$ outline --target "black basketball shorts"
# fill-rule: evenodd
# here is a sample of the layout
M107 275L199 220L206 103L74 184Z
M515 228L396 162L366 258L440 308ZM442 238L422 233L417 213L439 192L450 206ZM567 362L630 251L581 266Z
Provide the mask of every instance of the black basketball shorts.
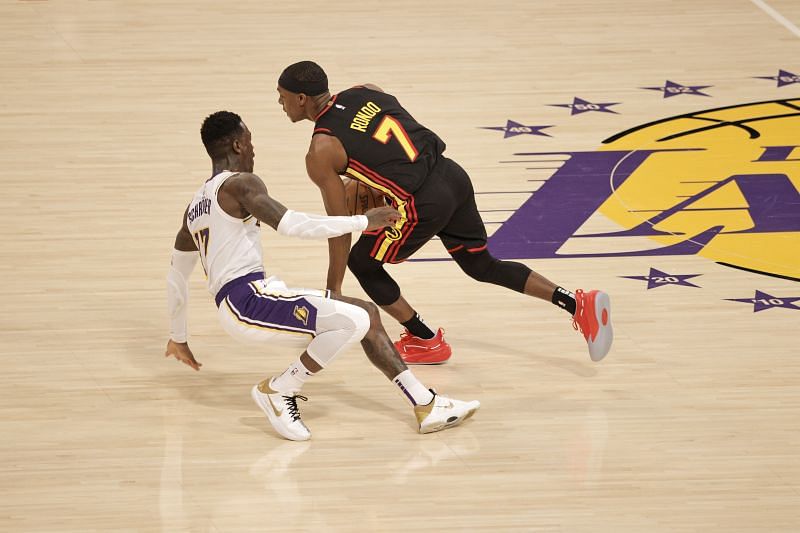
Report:
M467 173L454 161L441 156L421 188L402 206L397 206L405 216L400 227L394 227L374 232L364 232L350 254L365 254L382 263L398 263L407 259L432 238L438 234L449 254L464 249L471 252L477 252L486 248L487 242L486 230L476 205L472 183Z

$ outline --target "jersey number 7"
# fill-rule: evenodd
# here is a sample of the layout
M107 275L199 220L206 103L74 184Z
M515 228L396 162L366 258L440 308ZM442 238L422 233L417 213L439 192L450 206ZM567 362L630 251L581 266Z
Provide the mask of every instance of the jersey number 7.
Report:
M399 143L411 162L414 162L418 155L418 151L411 141L407 133L399 122L389 115L385 115L377 127L372 137L383 144L387 144L393 136Z

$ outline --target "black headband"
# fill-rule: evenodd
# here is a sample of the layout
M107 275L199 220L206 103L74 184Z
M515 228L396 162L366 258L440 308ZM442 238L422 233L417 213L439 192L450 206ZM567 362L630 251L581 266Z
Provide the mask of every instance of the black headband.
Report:
M328 91L328 85L327 78L317 81L298 81L285 72L281 74L281 75L278 81L279 86L291 92L299 94L301 93L310 96L314 96L322 94Z

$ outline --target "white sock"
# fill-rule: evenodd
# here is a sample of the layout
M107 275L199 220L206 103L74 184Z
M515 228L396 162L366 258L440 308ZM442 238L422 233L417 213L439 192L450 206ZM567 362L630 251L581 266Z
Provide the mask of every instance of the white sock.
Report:
M433 393L422 384L411 371L407 369L398 375L392 380L401 390L406 398L412 406L429 404L433 399Z
M314 375L306 368L298 358L279 376L273 379L269 387L278 392L299 392L307 379Z

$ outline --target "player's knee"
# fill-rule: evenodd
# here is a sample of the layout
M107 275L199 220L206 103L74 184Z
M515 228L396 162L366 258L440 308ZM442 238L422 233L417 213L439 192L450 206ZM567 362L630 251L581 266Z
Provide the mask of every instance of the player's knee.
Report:
M502 261L495 258L487 250L476 253L462 251L452 254L453 258L464 272L474 279L482 282L489 283L505 287L518 292L524 292L531 269L524 264L512 261Z
M342 302L337 302L337 316L335 319L334 329L340 333L336 336L343 345L359 342L367 335L370 327L370 316L367 310L358 305Z
M366 312L369 320L369 325L380 325L380 310L378 306L372 302L367 301L358 299L353 299L349 302L355 306Z
M353 333L351 337L351 342L357 342L362 340L367 334L372 324L371 314L368 310L361 307L354 306L354 310L352 314L352 318L354 326L353 329ZM378 308L372 304L368 304L376 309Z
M462 270L468 275L478 281L490 283L493 281L495 271L500 261L492 256L484 249L483 251L476 253L465 252L453 254L454 259Z
M380 306L393 304L400 296L400 288L387 272L382 263L364 254L351 253L348 262L348 266L356 277L360 285L371 299Z
M364 253L351 253L348 258L348 267L353 274L359 279L366 276L373 274L383 268L383 264Z

